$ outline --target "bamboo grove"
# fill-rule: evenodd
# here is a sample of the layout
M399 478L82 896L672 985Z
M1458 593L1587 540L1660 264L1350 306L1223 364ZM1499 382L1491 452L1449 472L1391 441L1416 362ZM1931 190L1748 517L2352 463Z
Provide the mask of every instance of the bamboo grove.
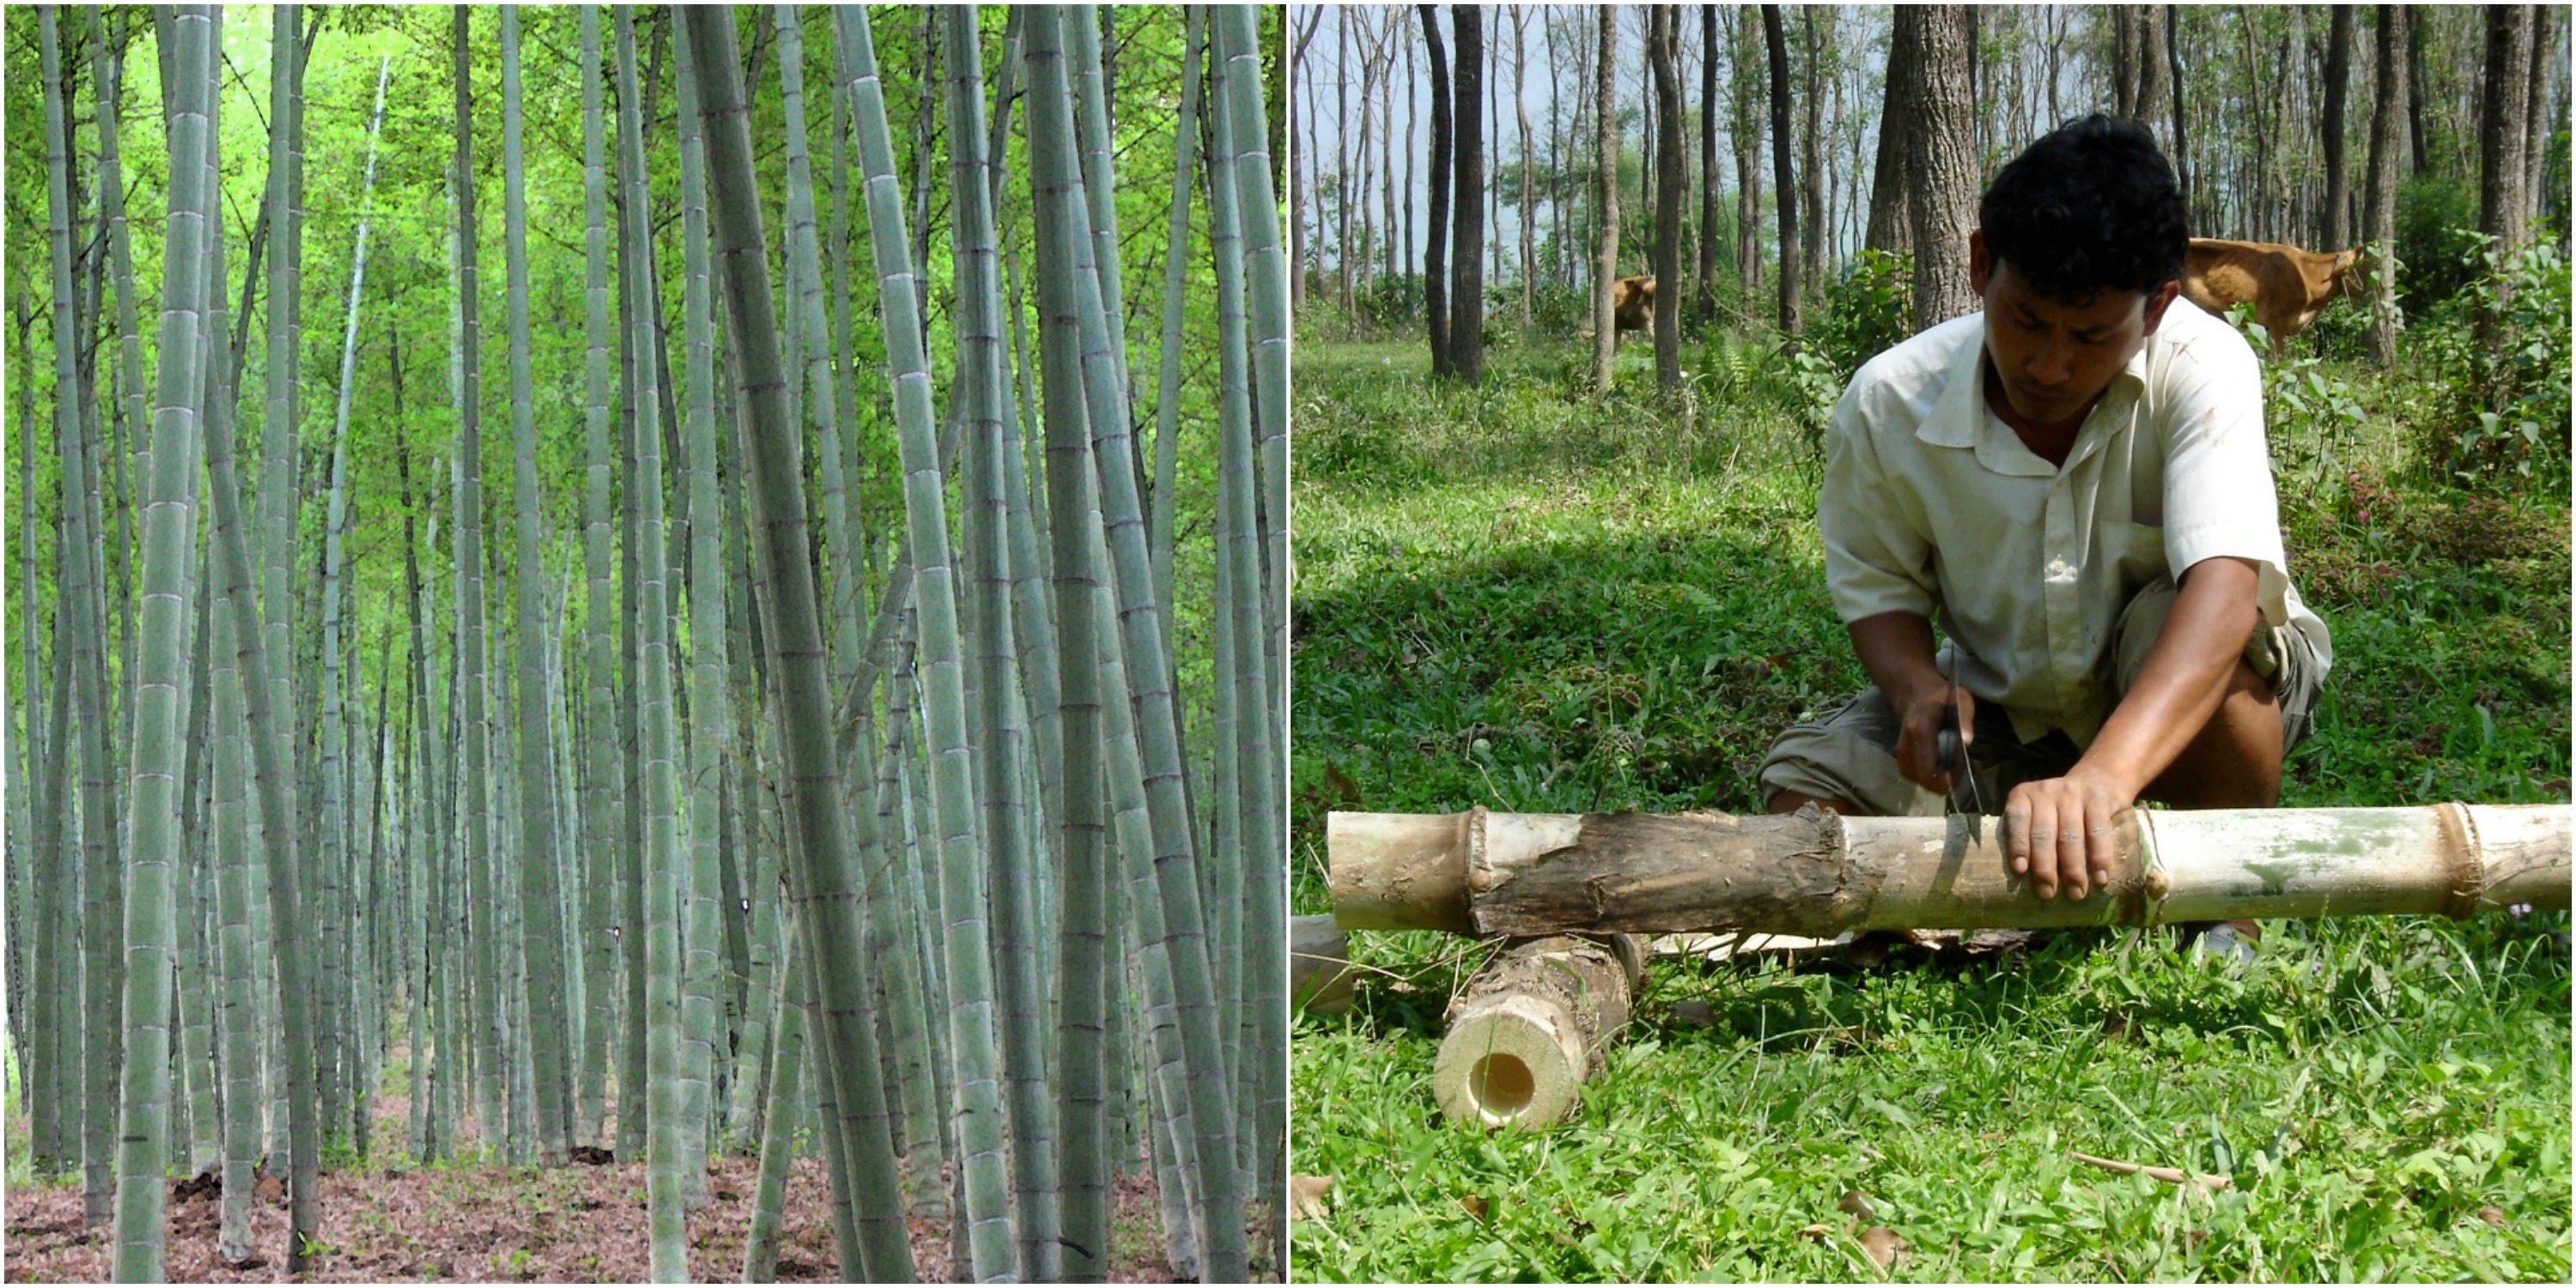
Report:
M1283 870L1287 275L1281 228L1275 8L329 8L14 8L7 14L8 1040L35 1173L76 1183L124 1281L162 1277L170 1180L221 1178L220 1255L323 1269L322 1168L645 1158L654 1278L773 1275L790 1159L822 1156L844 1278L911 1279L914 1220L945 1231L961 1278L1105 1279L1114 1177L1151 1175L1173 1271L1228 1282L1278 1264L1247 1218L1279 1203L1285 1078ZM690 1266L691 1223L716 1152L758 1156L760 1188L741 1266ZM282 1247L253 1239L255 1178L283 1177L290 1229Z

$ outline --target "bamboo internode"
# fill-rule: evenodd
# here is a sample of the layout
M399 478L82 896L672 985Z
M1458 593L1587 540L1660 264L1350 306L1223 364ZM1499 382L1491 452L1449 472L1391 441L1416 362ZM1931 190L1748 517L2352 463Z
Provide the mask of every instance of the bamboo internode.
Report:
M1479 808L1457 815L1332 814L1327 843L1336 920L1345 929L1437 929L1478 935L1743 930L1828 937L1854 930L2148 925L2241 918L2430 914L2458 917L2514 905L2561 910L2571 905L2568 805L2445 805L2424 807L2123 812L2110 880L2089 898L2041 900L2005 860L1999 819L1845 817L1809 809L1793 815L1504 814Z

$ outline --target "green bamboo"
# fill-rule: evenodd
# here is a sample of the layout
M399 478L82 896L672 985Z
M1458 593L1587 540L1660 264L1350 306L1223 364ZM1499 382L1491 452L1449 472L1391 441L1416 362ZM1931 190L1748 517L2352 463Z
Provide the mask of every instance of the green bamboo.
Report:
M188 5L177 13L176 100L170 135L170 173L152 471L144 530L142 595L126 865L123 1091L116 1201L116 1277L122 1282L158 1282L162 1277L164 1174L171 1151L168 1126L174 863L178 860L184 694L188 691L189 574L195 558L198 436L204 391L207 220L218 199L213 191L211 65L217 19L206 5Z
M499 1001L500 964L493 873L494 864L490 790L495 780L485 659L486 631L484 604L486 567L482 526L478 225L475 213L469 7L454 9L452 45L456 110L457 269L461 343L456 508L457 625L461 654L464 846L459 857L469 886L467 936L471 946L478 1139L488 1148L499 1144L508 1132L507 1061L500 1033L506 1017Z
M1029 37L1032 179L1037 189L1041 295L1045 322L1059 328L1078 324L1098 495L1114 561L1125 659L1144 763L1147 800L1179 1021L1187 1057L1203 1189L1206 1273L1211 1280L1240 1280L1247 1274L1231 1089L1224 1080L1192 832L1183 786L1173 702L1137 494L1132 434L1120 402L1105 314L1117 309L1102 297L1091 265L1088 214L1075 190L1081 181L1065 163L1074 151L1062 123L1071 115L1053 10L1040 10L1032 19Z
M583 5L580 9L585 201L585 420L584 562L586 573L584 800L582 815L587 870L583 932L587 1011L580 1077L579 1139L597 1143L606 1122L606 1087L616 1012L614 981L619 944L611 938L617 855L623 832L624 780L615 745L616 645L611 623L611 485L615 467L609 433L612 387L606 231L606 188L597 5Z
M252 822L247 806L242 740L242 691L238 657L231 643L237 633L234 598L225 592L215 594L210 634L224 645L212 651L215 691L212 718L215 801L212 820L218 862L219 956L224 995L222 1007L226 1103L222 1209L218 1239L218 1254L231 1261L247 1260L252 1250L251 1207L254 1168L258 1159L259 1085L257 969L250 921L251 883L248 843Z
M73 142L61 82L55 7L39 9L39 33L48 127L49 232L53 266L57 423L64 483L61 592L70 614L56 613L57 648L72 649L82 751L80 830L82 884L83 1077L81 1145L84 1225L104 1224L111 1214L113 1150L121 1035L118 1011L122 996L120 928L123 882L115 864L116 817L105 728L109 719L101 644L106 637L101 577L99 505L94 489L84 385L77 356L84 344L76 316L69 186Z
M716 1131L716 1049L725 1042L725 1022L717 989L721 828L721 780L731 749L726 740L733 722L726 704L728 621L716 470L712 290L697 89L689 41L678 44L687 401L686 444L689 511L699 518L690 524L689 663L687 686L690 873L684 978L683 1119L689 1132L686 1174L694 1201L703 1201L705 1158Z
M1283 675L1291 565L1287 517L1287 409L1289 362L1287 269L1281 245L1266 108L1262 90L1257 9L1228 6L1217 11L1224 115L1220 122L1230 141L1246 262L1248 310L1255 356L1253 406L1260 444L1266 587L1264 594L1265 651L1271 675ZM1284 745L1285 703L1272 699L1273 745ZM1273 930L1284 927L1284 913L1260 923ZM1285 952L1272 954L1284 979ZM1284 799L1284 780L1274 791Z
M556 814L551 785L545 650L537 643L547 629L540 540L541 508L535 468L536 440L532 407L522 105L517 8L500 7L509 369L517 526L517 562L520 831L520 930L525 960L524 995L537 1143L541 1159L549 1165L567 1161L573 1137L569 1028L556 856Z
M284 730L269 700L276 689L270 672L266 630L257 616L239 609L252 601L253 574L248 533L235 474L229 418L209 418L205 455L222 592L235 604L233 640L241 672L245 737L250 745L266 863L266 887L280 1010L278 1053L287 1092L286 1134L290 1143L288 1272L306 1270L318 1231L318 1118L315 1100L311 1012L300 894L296 829L282 822L299 817Z
M1150 1092L1157 1107L1157 1162L1168 1158L1169 1170L1158 1172L1167 1258L1180 1278L1202 1278L1200 1250L1209 1244L1204 1228L1203 1184L1185 1044L1181 1034L1162 896L1158 890L1144 766L1131 702L1104 701L1103 743L1108 753L1108 786L1129 922L1137 948L1135 959L1145 1023L1138 1042L1151 1053ZM1089 567L1106 567L1110 561L1096 501L1096 487L1083 477L1078 503L1063 512L1083 519L1072 527L1088 535ZM1099 687L1106 695L1130 692L1120 632L1100 632ZM1115 593L1105 583L1095 582L1096 615L1106 617L1115 613Z
M264 650L271 662L265 706L284 755L294 746L292 731L301 728L293 682L293 573L301 497L297 469L298 419L301 413L300 311L302 227L302 57L271 55L269 174L265 202L275 247L268 257L263 437L260 449L256 531L249 533L262 569L258 600L237 600L236 617L254 618L266 636ZM283 1026L272 1024L266 1028L272 1084L271 1152L292 1148L293 1071L276 1047ZM271 50L299 50L300 5L280 4L272 11ZM259 801L262 827L296 833L300 862L303 796L299 789L282 796L300 812L280 815ZM264 886L254 892L255 939L267 943L279 937L276 913Z
M860 929L846 868L837 761L832 743L819 611L801 486L800 438L786 413L784 369L768 301L772 298L752 165L747 112L730 16L721 10L691 9L685 19L695 51L720 252L724 258L729 330L735 341L737 394L749 413L744 435L761 580L771 591L760 600L769 670L778 700L772 705L796 837L785 850L793 869L788 885L800 901L824 1022L822 1052L850 1149L847 1191L858 1210L865 1274L876 1281L910 1280L912 1267L878 1066L872 1002L859 953ZM855 13L843 10L844 35Z
M646 895L642 927L648 976L646 1010L648 1081L646 1100L651 1273L657 1282L687 1281L683 1172L688 1156L680 1099L680 867L675 733L671 705L669 622L657 376L649 355L638 351L635 362L636 471L629 499L643 536L637 547L639 600L637 672L642 730ZM623 261L625 293L638 302L650 295L650 227L631 6L616 7L620 169L629 246L641 251ZM652 321L639 317L635 328L636 350Z
M759 1149L759 1169L750 1222L745 1238L741 1278L744 1283L773 1283L783 1222L785 1185L793 1155L793 1114L782 1110L769 1113L763 1127ZM804 1010L811 1005L811 977L791 938L782 963L788 986L777 998L770 1080L772 1098L782 1106L798 1099L804 1060Z
M1205 41L1205 11L1198 7L1185 9L1180 118L1176 124L1174 179L1165 264L1165 302L1162 323L1154 485L1149 523L1158 603L1173 604L1173 548L1177 477L1182 341L1190 202L1199 136L1199 104ZM1170 616L1164 620L1166 650L1173 650ZM1219 734L1219 751L1226 745Z
M803 369L792 389L818 444L818 481L827 543L834 680L845 685L859 662L858 605L866 568L857 543L860 527L850 485L851 463L846 449L853 415L836 355L847 332L847 281L836 284L839 316L827 319L805 115L804 72L799 5L775 5L786 171L785 255L790 298L786 319L791 339L787 355ZM835 183L836 214L845 215L846 183ZM846 254L834 254L835 276L845 273ZM836 122L844 105L842 95L830 95ZM835 252L841 251L837 223Z
M965 532L975 589L969 617L977 643L976 718L983 732L976 749L987 848L1004 1051L1011 1098L1015 1213L1023 1278L1034 1281L1096 1278L1105 1266L1106 1227L1097 1144L1100 1010L1098 920L1065 927L1067 958L1063 1019L1065 1075L1058 1104L1048 1089L1049 1047L1042 1024L1049 1007L1041 981L1037 865L1026 836L1021 765L1024 749L1012 691L1015 665L1004 474L1004 420L1010 415L1000 331L1001 287L985 147L984 81L974 7L949 8L943 50L953 180L960 406L968 434ZM1076 884L1099 865L1096 763L1085 764L1065 821L1066 866ZM1055 1154L1060 1117L1063 1130L1081 1137L1067 1143L1060 1183ZM1082 1224L1067 1225L1059 1188ZM1069 1243L1074 1264L1064 1267L1060 1249Z
M902 811L906 773L913 768L913 687L909 678L914 643L908 635L887 642L894 655L887 669L886 744L876 760L872 799L853 807L859 851L868 867L870 901L866 930L872 957L890 963L891 1030L894 1034L896 1081L905 1087L905 1183L919 1216L944 1222L950 1214L949 1187L938 1183L943 1162L952 1155L953 1127L940 1110L951 1103L954 1073L946 1058L946 1027L930 1023L926 996L944 996L937 965L943 954L936 919L925 912L937 886L928 880L903 880L901 874L925 870L914 858Z
M108 39L105 10L92 11L92 59L99 114L98 197L107 245L100 273L115 283L118 347L115 376L122 422L136 437L133 461L138 481L149 478L151 443L144 431L149 416L142 366L143 339L133 278L130 229L119 145L119 102L123 88L123 43ZM131 589L127 550L132 534L128 524L134 496L123 483L124 461L117 455L119 527L111 548L117 563L120 592ZM136 621L131 594L118 593L118 648L125 682L124 699L131 704Z
M917 575L914 588L928 689L926 711L936 786L934 812L943 878L952 1052L956 1065L960 1144L973 1272L981 1280L1008 1276L1013 1253L1013 1217L1007 1200L988 932L984 919L985 883L966 726L962 652L922 321L884 105L867 17L860 9L837 11L871 229L905 475L907 529Z
M1285 1111L1284 973L1279 970L1278 922L1282 915L1283 850L1279 825L1278 760L1272 735L1277 689L1269 680L1256 508L1254 423L1249 404L1243 262L1235 187L1220 182L1213 187L1220 329L1220 542L1228 576L1217 609L1229 619L1223 642L1232 652L1220 669L1232 686L1218 695L1219 706L1230 713L1233 734L1220 740L1219 757L1230 764L1239 850L1219 850L1244 856L1228 884L1241 888L1242 898L1222 906L1241 909L1239 958L1252 967L1241 985L1242 1036L1228 1039L1244 1052L1238 1081L1245 1083L1247 1120L1259 1134L1243 1154L1256 1191L1279 1202L1274 1146ZM1241 134L1227 130L1222 147Z

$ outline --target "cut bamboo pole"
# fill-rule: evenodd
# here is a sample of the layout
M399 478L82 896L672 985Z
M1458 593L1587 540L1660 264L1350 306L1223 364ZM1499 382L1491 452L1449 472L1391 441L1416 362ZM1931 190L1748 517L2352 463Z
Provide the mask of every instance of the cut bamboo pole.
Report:
M2092 898L2040 900L2006 862L1996 819L1843 817L1811 809L1780 816L1593 814L1332 815L1327 836L1336 919L1343 928L1440 929L1472 934L1645 933L1729 928L1828 938L1848 930L2158 924L2244 918L2433 914L2461 917L2518 904L2558 910L2570 906L2570 809L2564 805L2444 805L2422 807L2123 812L2110 879Z
M1602 1050L1626 1025L1643 972L1642 946L1625 934L1599 938L1553 935L1511 944L1486 964L1454 1002L1432 1076L1434 1098L1448 1118L1491 1126L1538 1127L1560 1119L1573 1109L1584 1080L1602 1068Z

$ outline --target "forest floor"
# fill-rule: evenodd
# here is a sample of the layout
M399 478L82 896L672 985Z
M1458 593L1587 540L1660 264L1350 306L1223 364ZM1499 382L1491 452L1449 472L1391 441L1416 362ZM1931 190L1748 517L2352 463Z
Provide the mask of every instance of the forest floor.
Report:
M648 1282L649 1268L645 1165L639 1161L593 1166L400 1166L322 1170L320 1223L328 1251L302 1282ZM108 1282L114 1257L110 1228L82 1229L79 1185L35 1185L17 1173L6 1191L6 1282ZM222 1201L215 1190L167 1204L167 1282L283 1282L287 1211L282 1197L265 1186L253 1204L256 1258L242 1265L228 1263L215 1248ZM690 1279L695 1282L739 1282L757 1178L757 1159L725 1156L710 1160L707 1176L710 1203L689 1215ZM776 1279L780 1282L841 1282L831 1225L829 1188L819 1159L797 1159L788 1182ZM1173 1283L1159 1240L1159 1198L1151 1178L1119 1177L1112 1219L1112 1282ZM956 1282L947 1227L915 1218L909 1231L918 1282ZM1268 1247L1267 1218L1258 1218L1252 1247ZM379 1101L379 1118L398 1133L402 1120ZM8 1122L11 1140L28 1139L24 1117Z

